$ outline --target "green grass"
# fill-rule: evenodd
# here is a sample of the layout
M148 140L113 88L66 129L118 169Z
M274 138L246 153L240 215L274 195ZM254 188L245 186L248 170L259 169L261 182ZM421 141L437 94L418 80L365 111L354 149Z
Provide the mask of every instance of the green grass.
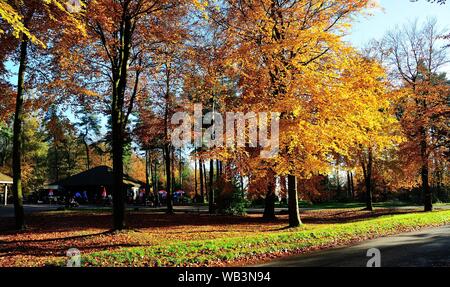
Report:
M100 207L98 208L85 208L81 209L73 208L63 208L55 210L43 211L39 211L34 214L43 215L55 215L68 214L81 212L92 213L111 213L113 209L109 208L106 208Z
M434 203L433 206L439 206L437 207L446 206L450 206L450 203L446 202L437 202L439 203Z
M358 202L329 202L311 205L303 201L299 203L299 207L302 208L325 209L334 209L357 208L364 208L366 203ZM424 205L411 202L406 202L394 200L393 201L377 202L373 203L373 207L384 208L400 207L405 206L421 207ZM446 206L450 206L450 203L434 203L433 206L438 207Z
M308 205L307 203L303 202L299 206L304 208L327 209L333 209L356 208L363 208L365 207L365 203L359 202L330 202L312 205ZM393 201L387 201L385 202L381 202L373 203L374 208L375 207L388 208L392 207L409 206L415 206L415 204L409 202Z
M277 231L270 233L259 233L252 236L181 242L175 242L164 245L146 246L122 248L117 250L92 253L82 256L82 264L89 266L182 266L211 265L212 263L226 260L230 261L255 257L271 253L286 253L315 248L344 245L356 240L361 240L408 231L429 226L436 226L450 223L450 210L427 213L415 213L400 215L385 216L369 220L349 223L318 226L311 227L303 226L299 228ZM64 264L59 261L59 265Z
M357 208L365 208L365 202L341 202L333 201L321 203L313 204L307 201L299 201L299 208L326 209L334 209ZM373 203L373 207L388 208L406 206L415 206L419 207L423 205L412 202L407 202L395 200L390 200L392 201L378 202ZM282 208L286 208L288 207L286 203L276 203L276 207ZM450 203L434 203L433 206L449 206ZM256 204L251 206L253 207L263 208L265 205Z

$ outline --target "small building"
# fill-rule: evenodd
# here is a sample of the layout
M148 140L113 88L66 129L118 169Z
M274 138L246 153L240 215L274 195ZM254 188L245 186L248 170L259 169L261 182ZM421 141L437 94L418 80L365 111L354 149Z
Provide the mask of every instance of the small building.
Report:
M105 166L99 166L71 176L67 178L51 184L49 186L68 195L72 195L78 192L82 193L86 191L89 202L98 202L104 190L110 195L113 187L113 175L112 168ZM125 174L123 180L126 191L136 190L146 184Z
M8 201L8 190L9 186L13 184L13 179L10 177L2 173L0 173L0 192L1 202L5 205L7 205Z

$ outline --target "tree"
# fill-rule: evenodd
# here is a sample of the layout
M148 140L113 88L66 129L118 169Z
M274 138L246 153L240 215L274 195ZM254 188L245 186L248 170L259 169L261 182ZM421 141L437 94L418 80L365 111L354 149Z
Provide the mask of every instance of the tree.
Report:
M23 204L21 169L22 133L23 109L23 103L25 79L28 57L29 41L30 41L28 29L30 29L33 22L33 17L39 12L36 3L32 2L15 7L17 12L20 17L23 17L23 25L19 25L18 23L14 23L14 29L17 29L14 34L17 38L17 30L25 32L19 33L19 53L18 51L19 66L17 80L17 89L13 130L13 150L12 154L13 162L13 188L14 204L16 225L16 229L20 230L25 228Z
M44 118L47 136L46 140L49 145L49 151L47 155L48 159L48 174L50 179L54 181L58 181L83 170L79 161L81 153L83 155L82 142L76 133L75 126L62 113L58 111L56 106L51 106L47 112Z
M221 49L225 42L218 36L221 32L220 28L204 14L200 16L193 13L197 23L189 29L190 35L190 40L186 44L184 55L186 59L185 66L185 76L183 80L183 96L185 100L195 104L201 104L204 113L221 111L226 98L224 81L226 81L223 71L223 55ZM200 201L204 202L205 196L207 192L209 212L213 214L217 210L216 202L222 189L220 175L220 157L223 150L219 147L210 147L207 143L214 140L217 135L213 132L210 138L203 136L203 132L209 129L215 122L213 118L210 123L200 123L200 131L194 130L194 152L199 159L200 173ZM202 167L209 158L209 181L206 180L207 174ZM203 4L207 5L206 1L199 3L200 12L204 12ZM202 177L203 175L205 179L204 184Z
M42 39L35 35L34 31L30 31L30 27L27 27L26 23L25 15L22 14L19 7L17 7L17 2L13 1L0 1L0 20L3 19L12 29L13 37L20 38L23 33L32 43L42 47L46 46ZM84 3L80 0L73 0L69 2L57 0L35 0L28 3L34 5L44 8L52 7L53 13L56 12L54 8L58 9L59 11L68 15L71 13L81 13L84 6ZM80 28L79 23L71 14L70 21L74 21ZM0 26L0 35L5 32Z
M0 167L5 167L6 163L7 165L7 160L10 159L11 155L12 145L12 134L13 136L12 130L10 126L4 123L0 123Z
M161 53L161 79L160 77L161 82L160 86L164 101L164 110L163 114L164 122L163 129L164 127L164 135L163 152L165 161L166 181L166 191L167 213L172 215L173 211L174 174L174 149L170 142L171 142L170 130L171 120L171 116L173 115L175 107L176 91L176 82L179 81L179 70L177 69L179 67L179 55L176 47L174 48L167 46L163 46Z
M353 58L353 63L352 68L346 71L345 76L342 80L346 83L352 96L354 102L361 106L355 109L355 113L347 115L353 119L357 125L354 131L358 133L352 138L353 146L349 151L348 156L346 161L349 168L354 168L356 164L360 166L362 171L366 193L366 210L373 210L372 202L373 180L375 161L382 155L385 150L395 150L403 140L400 126L395 114L395 104L398 99L398 95L393 89L388 81L387 75L384 69L379 63L379 59L374 56L367 55Z
M87 3L85 18L87 29L86 37L72 37L60 43L61 63L67 76L65 80L67 86L73 86L74 81L77 86L71 90L73 94L90 91L103 96L108 96L110 107L107 112L111 115L113 176L114 180L113 191L113 228L117 231L126 227L125 216L125 197L123 181L123 171L124 141L127 131L127 125L133 110L136 98L143 95L141 80L145 71L152 67L155 45L165 41L176 41L180 34L177 20L185 14L185 8L184 1L120 0L122 1L102 0ZM99 81L94 85L81 89L87 85L83 75L91 75L93 72ZM67 54L68 50L78 56L71 62L67 62L72 57ZM77 70L73 77L69 72L83 66L81 71Z
M30 39L33 43L38 44L45 47L45 44L37 38L29 31L29 27L27 27L28 23L25 23L29 20L24 19L24 15L19 12L20 8L16 7L16 3L7 3L11 1L0 1L0 17L10 25L13 30L13 34L16 38L20 38L22 34L28 39ZM0 26L0 34L3 34L5 32Z
M211 159L210 158L209 165L209 188L208 199L209 213L212 214L215 212L215 203L214 184L214 161Z
M155 207L159 206L158 182L157 175L158 167L157 169L158 155L160 150L163 151L164 131L160 128L164 123L162 117L157 112L152 104L157 99L150 97L144 97L137 102L137 106L139 120L134 130L134 134L137 138L138 142L142 147L146 154L146 161L147 165L146 170L148 173L148 177L146 180L146 192L149 193L152 188L153 192L154 204ZM154 185L150 188L150 182Z
M28 194L43 186L48 179L47 175L47 158L49 146L45 140L45 131L43 125L41 124L42 120L36 113L32 113L30 112L24 117L22 139L23 137L23 144L22 151L23 155L22 160L22 175L24 184L23 187L23 193Z
M265 163L266 167L273 170L275 174L288 176L288 185L290 226L295 227L301 223L298 213L298 195L295 186L295 177L308 178L314 173L322 172L329 168L327 157L332 152L345 153L350 141L349 136L343 137L341 133L343 126L350 126L352 119L344 117L351 111L352 107L341 108L343 103L350 102L346 95L345 82L341 80L341 71L352 68L343 60L354 53L341 40L341 32L345 29L351 16L370 6L369 1L292 1L284 2L270 0L257 2L251 1L230 1L211 9L211 18L226 29L224 35L225 47L234 47L231 51L226 51L228 75L239 75L239 89L241 109L257 111L276 111L281 114L280 125L280 154L273 160L276 164ZM338 122L337 117L347 121Z
M204 193L205 195L204 189L205 191L204 184L204 175L203 177L204 170L203 165L203 161L200 157L198 161L199 165L199 171L200 189L200 202L203 203L205 202L205 200Z
M447 54L448 46L440 46L439 43L446 32L439 32L435 20L429 20L419 28L417 21L387 34L386 39L386 48L389 52L390 62L399 85L404 88L405 95L399 107L399 116L408 141L403 147L413 151L420 163L420 175L424 201L424 211L431 211L433 198L429 183L430 159L432 153L443 149L443 141L433 141L434 126L442 127L440 133L448 134L448 125L443 124L444 119L448 113L448 84L437 76L438 72L448 61Z
M94 137L98 136L100 132L99 120L97 116L93 111L92 104L85 102L87 101L82 101L81 106L77 112L77 115L79 119L77 123L77 127L79 136L84 145L85 149L86 161L86 168L87 170L91 168L90 146L94 141Z
M32 47L31 43L39 43L41 48L46 46L43 44L50 40L50 33L46 33L59 21L64 21L72 28L76 26L80 27L74 15L67 12L60 2L56 1L46 1L44 2L31 0L20 2L12 1L9 4L4 1L0 1L0 13L3 19L11 25L12 29L5 37L2 37L2 56L0 59L3 65L4 57L17 52L18 66L16 99L13 129L13 150L12 154L13 162L13 190L16 224L16 229L25 229L23 206L22 183L21 151L23 143L21 138L23 117L23 108L27 70L29 70L28 61L33 51L30 51Z

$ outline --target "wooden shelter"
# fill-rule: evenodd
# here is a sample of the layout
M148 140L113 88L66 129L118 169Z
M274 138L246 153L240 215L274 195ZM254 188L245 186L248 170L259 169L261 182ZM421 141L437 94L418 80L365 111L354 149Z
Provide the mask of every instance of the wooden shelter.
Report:
M0 173L0 192L2 196L2 203L5 205L7 205L8 193L8 187L13 184L13 179L10 177L2 173Z

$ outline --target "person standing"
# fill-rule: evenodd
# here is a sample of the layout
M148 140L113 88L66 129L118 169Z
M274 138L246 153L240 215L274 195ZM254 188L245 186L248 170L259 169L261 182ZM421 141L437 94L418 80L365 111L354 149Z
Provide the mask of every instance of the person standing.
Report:
M106 205L107 196L107 192L105 187L103 185L101 188L101 196L103 204Z
M83 201L86 205L88 202L88 195L86 190L84 190L82 194Z

